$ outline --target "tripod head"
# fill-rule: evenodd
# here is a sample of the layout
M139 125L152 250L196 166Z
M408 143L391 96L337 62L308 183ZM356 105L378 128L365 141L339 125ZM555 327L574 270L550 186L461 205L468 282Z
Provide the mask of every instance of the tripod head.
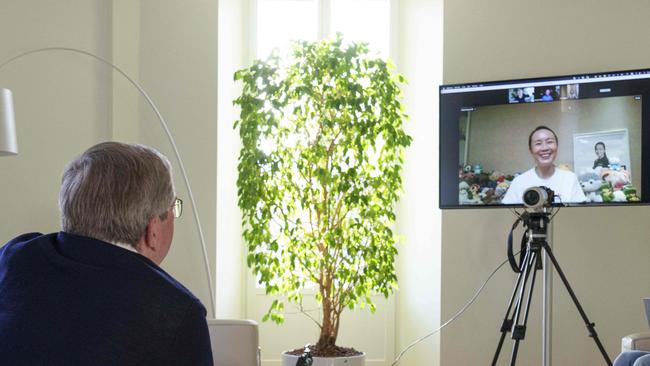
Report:
M538 250L546 242L548 227L552 217L548 207L544 206L528 210L519 215L512 227L508 236L507 245L507 257L512 269L515 273L519 273L522 267L525 254L529 249ZM526 229L521 240L519 264L514 256L513 245L513 232L521 221Z
M548 225L550 221L550 213L546 211L545 207L543 211L525 212L522 216L523 225L528 229L525 235L529 242L547 238Z

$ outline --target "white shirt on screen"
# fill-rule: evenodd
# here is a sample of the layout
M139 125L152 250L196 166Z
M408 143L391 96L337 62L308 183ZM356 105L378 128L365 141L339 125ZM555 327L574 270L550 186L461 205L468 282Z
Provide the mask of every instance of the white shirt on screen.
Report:
M586 197L580 185L576 175L572 172L556 168L553 175L549 178L545 179L538 176L534 167L514 178L501 203L506 204L519 204L523 203L522 198L524 193L528 188L542 186L548 187L555 192L555 203L580 203L586 201Z

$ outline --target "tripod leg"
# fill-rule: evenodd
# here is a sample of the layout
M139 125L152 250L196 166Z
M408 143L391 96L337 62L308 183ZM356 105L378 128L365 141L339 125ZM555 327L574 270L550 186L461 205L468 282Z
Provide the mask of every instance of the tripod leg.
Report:
M582 318L589 332L589 336L593 338L596 344L607 364L607 365L611 366L612 363L599 339L595 329L595 323L590 322L570 285L557 261L550 247L545 241L542 246L546 251L551 261L562 281Z
M517 308L521 302L521 298L517 297L518 289L527 271L528 262L531 254L530 250L527 250L521 263L522 267L517 277L510 300L508 304L507 310L500 329L501 335L492 362L492 366L496 366L506 335L512 328L513 321L515 312L511 313L513 309L513 304Z
M539 250L531 250L532 254L529 260L526 276L525 276L523 285L521 287L519 296L521 300L526 292L526 283L529 277L531 278L531 284L529 289L528 289L526 301L523 317L523 323L518 323L521 316L521 306L518 306L515 316L515 322L512 329L512 337L514 341L511 357L510 365L514 366L516 361L520 341L525 338L526 326L530 309L530 305L532 298L537 270L537 266L539 258ZM530 271L532 271L532 278L530 272Z

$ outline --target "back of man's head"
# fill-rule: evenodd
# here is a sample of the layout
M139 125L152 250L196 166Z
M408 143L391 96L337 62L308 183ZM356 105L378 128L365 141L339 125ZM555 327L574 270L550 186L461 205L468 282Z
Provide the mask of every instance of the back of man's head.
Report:
M90 237L109 242L130 244L134 247L145 232L149 221L157 215L164 219L175 199L170 163L166 157L150 147L114 142L104 142L91 147L80 156L68 164L63 174L59 200L62 230L74 234Z

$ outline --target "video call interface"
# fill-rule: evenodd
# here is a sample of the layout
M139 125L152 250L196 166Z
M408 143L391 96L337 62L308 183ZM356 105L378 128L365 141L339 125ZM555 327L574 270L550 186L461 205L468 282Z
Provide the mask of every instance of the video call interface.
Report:
M531 183L535 186L545 184L555 185L555 205L612 205L644 203L643 185L649 183L643 179L643 131L644 101L650 88L650 70L583 76L573 76L551 80L513 81L441 86L441 149L440 206L446 208L485 206L521 205L521 187ZM539 126L547 127L556 142L542 149L529 145L529 137L537 138L540 133L530 135ZM554 166L553 178L535 178L540 166L548 166L549 162Z

